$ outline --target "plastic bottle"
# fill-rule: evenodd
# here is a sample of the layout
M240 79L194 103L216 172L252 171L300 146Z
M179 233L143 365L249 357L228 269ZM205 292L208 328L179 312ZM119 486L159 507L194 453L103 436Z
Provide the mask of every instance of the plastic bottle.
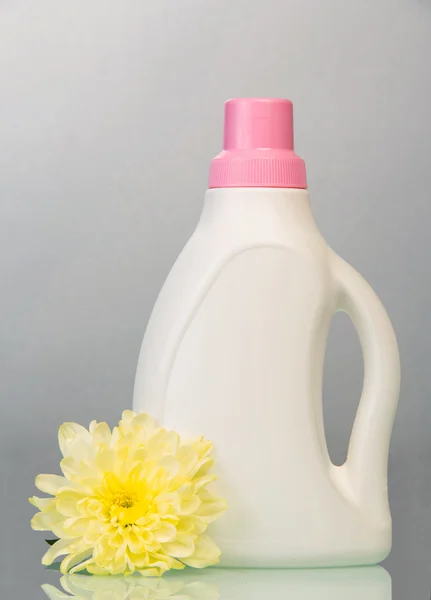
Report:
M225 106L224 150L213 161L200 222L171 271L155 305L142 346L135 383L134 409L151 413L162 424L187 436L203 435L215 442L219 492L229 501L229 510L209 531L221 548L223 566L271 567L369 565L386 558L391 546L391 521L387 493L387 463L389 442L399 393L399 357L395 335L384 308L366 281L328 246L316 226L311 211L304 162L294 152L292 103L285 99L230 99ZM330 459L325 438L322 410L322 376L326 342L332 317L337 310L348 313L358 333L364 357L364 385L344 466L335 466Z

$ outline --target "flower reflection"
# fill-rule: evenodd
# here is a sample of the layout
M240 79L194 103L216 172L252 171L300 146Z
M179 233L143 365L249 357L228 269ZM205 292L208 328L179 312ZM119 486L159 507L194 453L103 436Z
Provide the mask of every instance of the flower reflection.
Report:
M75 574L63 576L60 580L61 589L49 584L42 585L43 590L50 600L65 600L72 597L82 600L163 600L167 599L178 600L218 600L220 597L217 586L203 581L194 581L186 577L145 578L138 576L97 576Z
M125 576L93 576L78 574L71 574L63 576L60 581L62 590L48 584L43 586L46 595L52 600L66 600L73 597L83 600L251 600L279 600L285 598L291 600L390 600L392 596L391 591L391 578L388 572L380 566L366 567L322 569L236 569L210 568L199 571L187 569L179 573L168 573L162 578L148 578L135 575Z

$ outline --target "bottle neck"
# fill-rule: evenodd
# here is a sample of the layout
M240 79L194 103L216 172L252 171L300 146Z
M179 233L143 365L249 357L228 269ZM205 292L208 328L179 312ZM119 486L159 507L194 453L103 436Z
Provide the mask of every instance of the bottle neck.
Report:
M298 229L316 229L310 205L308 190L292 188L217 188L207 190L204 203L204 207L201 218L201 226L220 224L230 228L262 227L275 224L289 230L293 228Z

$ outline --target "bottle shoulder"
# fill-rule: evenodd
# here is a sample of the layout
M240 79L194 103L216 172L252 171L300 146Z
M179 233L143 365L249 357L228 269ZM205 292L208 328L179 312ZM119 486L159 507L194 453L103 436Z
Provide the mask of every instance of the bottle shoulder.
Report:
M210 292L215 283L226 269L240 257L244 276L248 278L259 263L259 256L264 255L268 261L268 250L272 250L274 273L283 268L279 260L280 253L289 255L284 264L289 264L289 269L293 277L306 272L317 280L330 280L330 250L321 236L301 236L300 240L290 240L280 236L270 236L254 235L249 232L242 236L230 236L228 231L224 236L217 232L209 235L198 228L188 241L171 270L162 288L153 311L147 332L147 337L153 332L159 336L161 329L171 330L175 328L174 323L184 323L190 318ZM241 280L241 272L238 272L238 285Z

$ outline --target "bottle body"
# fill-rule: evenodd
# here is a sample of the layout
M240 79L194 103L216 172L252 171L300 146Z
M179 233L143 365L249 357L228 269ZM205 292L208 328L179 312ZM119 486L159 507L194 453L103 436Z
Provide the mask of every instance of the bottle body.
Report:
M386 487L387 448L397 399L397 352L395 339L386 314L367 284L329 248L315 226L306 189L222 188L207 191L202 218L166 281L149 322L140 355L134 393L134 410L150 412L164 426L187 436L203 435L214 442L220 494L228 499L229 508L224 517L212 525L211 535L221 548L223 566L334 566L377 563L389 553L391 542L391 524ZM322 381L324 354L331 320L336 310L347 310L354 320L364 351L365 370L377 370L383 354L391 363L372 375L373 391L365 385L346 464L338 468L331 463L327 450L322 416ZM378 405L375 396L380 387L388 396ZM384 336L385 349L378 349L375 336ZM352 294L360 300L349 304ZM368 320L372 305L373 321Z

